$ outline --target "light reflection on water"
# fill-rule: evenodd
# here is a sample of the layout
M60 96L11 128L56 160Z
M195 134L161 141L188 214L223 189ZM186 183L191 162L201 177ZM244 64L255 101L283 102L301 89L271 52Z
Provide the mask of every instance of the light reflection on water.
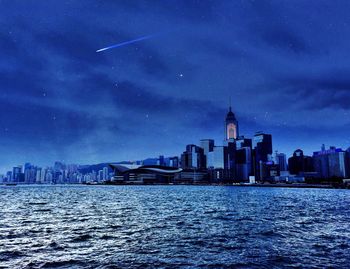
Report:
M0 187L0 266L12 268L53 268L62 267L71 268L170 267L216 267L231 266L251 268L265 266L266 268L287 266L300 267L350 267L350 192L346 190L263 188L247 187L193 186L17 186L15 187Z

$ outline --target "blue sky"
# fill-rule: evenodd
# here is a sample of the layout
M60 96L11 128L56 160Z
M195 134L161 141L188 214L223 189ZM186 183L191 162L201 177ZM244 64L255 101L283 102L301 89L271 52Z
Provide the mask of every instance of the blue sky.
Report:
M188 143L196 143L203 138L213 138L221 145L223 137L223 123L231 95L232 106L240 125L240 133L251 138L257 130L273 134L273 149L291 154L294 149L301 148L310 154L323 143L346 148L350 146L350 63L348 59L350 43L350 3L346 1L96 1L0 1L0 126L1 140L0 171L28 161L45 166L56 160L83 164L110 161L142 159L159 155L179 155ZM96 49L153 34L152 38L98 53Z

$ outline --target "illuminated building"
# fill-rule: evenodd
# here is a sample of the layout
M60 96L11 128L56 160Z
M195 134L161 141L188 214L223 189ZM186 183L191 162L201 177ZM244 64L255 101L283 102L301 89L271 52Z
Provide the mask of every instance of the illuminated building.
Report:
M161 183L165 184L174 182L176 176L183 171L181 168L163 166L155 165L146 165L130 167L131 166L116 164L109 164L110 168L114 171L114 176L111 183L120 184L126 183L147 184L154 184Z
M238 122L236 118L234 113L232 111L230 105L229 109L229 113L228 111L225 121L225 140L232 140L237 139L237 138L239 135Z

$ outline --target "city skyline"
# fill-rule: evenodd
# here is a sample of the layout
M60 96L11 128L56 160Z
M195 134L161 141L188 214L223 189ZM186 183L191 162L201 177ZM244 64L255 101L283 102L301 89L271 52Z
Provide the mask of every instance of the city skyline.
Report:
M203 140L204 141L212 140L216 147L220 147L224 146L229 142L238 141L246 139L251 139L253 136L247 136L239 133L239 128L238 121L230 105L227 112L226 117L224 122L223 120L223 131L224 129L223 139L216 140L212 138L207 139L203 138L197 139L197 141L192 143L186 143L182 146L189 145L199 145L203 148L201 144ZM125 162L136 163L141 163L145 161L150 160L157 159L157 156L164 156L164 155L169 157L174 156L179 157L181 154L178 152L174 154L164 153L167 150L163 148L164 152L157 155L148 156L141 158L130 160L125 160L120 159L116 160L108 160L103 162L85 163L81 163L67 162L63 160L55 160L54 163L61 163L64 165L71 165L79 167L96 165L108 163L121 163ZM11 167L14 169L20 167L22 168L29 164L34 167L41 169L52 170L53 168L52 164L35 164L34 166L31 160L26 160L24 164L16 163L18 164L13 163ZM292 156L293 154L286 153L281 151L275 150L272 142L272 151L271 158L275 154L283 154L286 156ZM318 149L313 149L312 152L314 154L318 152L321 148L321 151L325 151L326 144L322 144ZM8 173L10 167L4 167L2 172L0 169L0 176L6 176L6 173ZM295 152L300 150L304 151L301 147L297 147L293 152L295 155ZM259 131L255 131L254 136L259 134L265 132ZM326 145L332 148L337 148L334 144L332 145ZM350 147L345 148L350 150ZM234 143L240 143L239 141Z
M313 151L313 155L309 156L300 148L296 149L290 157L283 152L273 151L273 135L262 132L256 132L254 137L240 136L239 122L230 105L223 121L224 137L219 143L213 139L201 139L195 144L186 144L184 152L174 155L164 155L131 161L121 160L104 163L92 163L88 165L65 163L57 160L53 166L42 167L29 162L22 165L13 166L12 170L7 169L6 173L0 175L0 184L127 184L155 184L167 184L171 183L182 184L220 184L247 183L251 184L268 182L279 183L309 183L335 181L347 178L350 174L350 148L344 150L331 145L327 150L324 143L319 150ZM148 174L145 178L144 173Z
M179 155L186 144L197 144L201 138L212 138L219 142L223 140L223 116L227 111L230 95L233 110L240 124L240 134L250 137L260 130L273 135L275 149L290 155L299 148L309 155L323 144L347 149L350 145L348 134L350 123L348 112L349 89L347 54L350 19L346 13L348 2L329 3L325 1L314 1L290 3L282 1L230 3L225 1L195 3L191 1L173 1L171 12L163 2L148 2L118 3L118 8L112 3L98 3L94 1L61 3L49 0L47 6L34 1L24 5L18 1L0 1L1 40L0 48L5 52L0 66L1 108L0 119L2 141L1 145L0 172L4 173L12 166L29 161L45 167L57 160L68 163L87 164L127 160L137 160L160 155ZM120 43L146 36L167 32L156 37L106 51L95 52L106 45Z

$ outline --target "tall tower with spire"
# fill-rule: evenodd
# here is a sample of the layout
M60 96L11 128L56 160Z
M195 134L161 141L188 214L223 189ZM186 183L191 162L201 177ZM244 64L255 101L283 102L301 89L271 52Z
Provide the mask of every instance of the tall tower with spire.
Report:
M226 141L230 140L237 139L239 135L238 122L236 118L234 113L232 111L231 105L230 103L229 110L229 111L226 116L225 123L225 139Z

